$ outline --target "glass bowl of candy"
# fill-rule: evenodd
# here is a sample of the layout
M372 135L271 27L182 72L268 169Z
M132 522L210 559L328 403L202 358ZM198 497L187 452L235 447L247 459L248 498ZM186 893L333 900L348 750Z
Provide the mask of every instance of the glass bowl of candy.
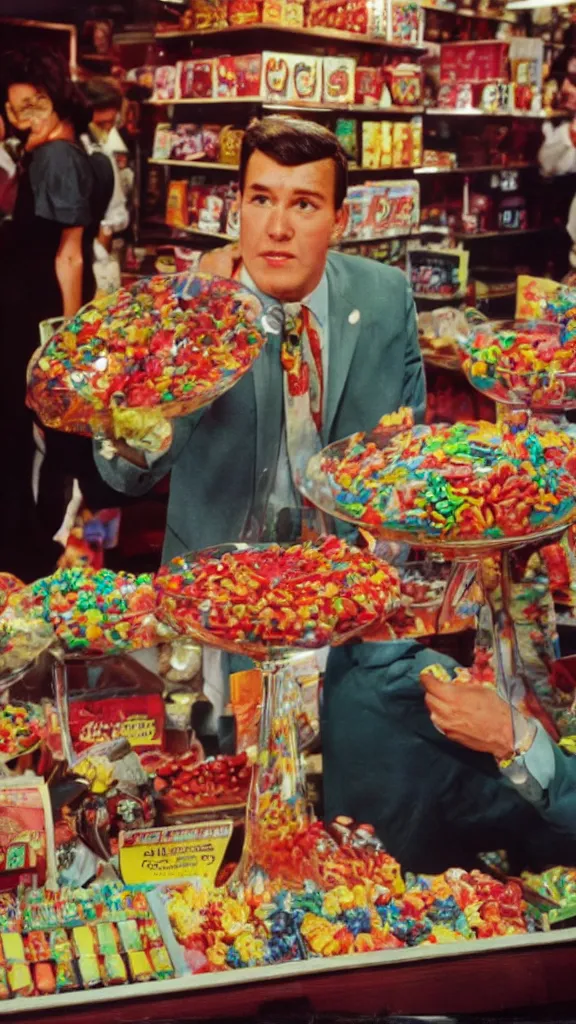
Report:
M459 632L475 626L475 618L481 605L481 594L477 583L472 579L462 595L454 603L445 601L451 572L451 563L427 560L409 561L397 567L400 578L400 606L377 628L375 633L366 635L365 639L391 640Z
M508 548L559 535L576 517L576 492L574 483L576 451L566 435L549 431L540 435L530 429L511 435L492 423L480 421L469 424L417 426L383 439L377 432L355 435L331 445L310 460L302 490L307 499L328 514L353 523L382 538L403 542L444 555L474 559L487 550Z
M24 754L30 754L39 746L43 736L45 725L45 719L42 707L36 704L20 701L11 701L0 704L0 763L4 764Z
M520 406L534 410L563 412L576 408L576 349L572 343L565 343L561 325L549 322L509 321L490 321L472 327L467 335L461 334L460 339L463 370L474 387L499 403Z
M155 613L157 599L151 576L147 574L135 575L106 569L96 570L77 567L70 569L63 569L26 587L12 598L12 605L23 618L41 619L49 626L65 655L86 658L119 654L156 645L160 637L159 626Z
M236 383L252 365L266 342L261 303L255 294L237 282L203 273L154 276L87 305L48 340L29 365L28 403L46 426L75 433L99 434L112 428L115 435L128 438L146 435L159 420L187 414L208 405Z
M172 629L211 646L263 660L278 652L293 648L314 649L343 642L386 616L396 604L399 594L398 574L385 561L352 547L334 536L289 546L231 544L176 558L160 570L155 580L159 595L158 617Z

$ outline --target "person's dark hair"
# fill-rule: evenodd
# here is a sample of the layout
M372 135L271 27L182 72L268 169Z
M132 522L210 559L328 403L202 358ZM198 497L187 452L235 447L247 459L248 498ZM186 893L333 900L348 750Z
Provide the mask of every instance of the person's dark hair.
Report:
M32 45L17 51L11 51L0 56L0 76L2 97L6 98L9 87L18 84L28 84L45 93L51 100L58 116L63 120L70 120L78 134L85 131L90 121L90 112L78 88L71 80L67 61L62 55L41 45Z
M103 78L92 78L83 83L82 91L86 101L92 111L111 109L120 110L123 102L123 97L119 88L113 83Z
M248 162L253 153L257 151L262 152L283 166L293 167L325 159L332 159L335 169L335 206L338 211L342 206L346 195L348 180L348 164L345 152L335 135L328 128L311 121L275 115L263 119L252 121L244 135L241 148L239 174L240 191L243 192Z
M572 45L567 45L555 58L551 64L549 77L554 78L561 82L565 77L568 71L568 66L571 60L576 59L576 48Z

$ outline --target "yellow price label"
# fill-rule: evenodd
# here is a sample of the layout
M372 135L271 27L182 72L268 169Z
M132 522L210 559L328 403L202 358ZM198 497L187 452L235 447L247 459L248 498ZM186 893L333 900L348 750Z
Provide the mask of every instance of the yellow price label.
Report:
M119 862L122 879L127 885L174 882L193 877L202 877L214 883L222 862L232 833L233 823L229 818L189 825L154 828L121 833L119 843Z

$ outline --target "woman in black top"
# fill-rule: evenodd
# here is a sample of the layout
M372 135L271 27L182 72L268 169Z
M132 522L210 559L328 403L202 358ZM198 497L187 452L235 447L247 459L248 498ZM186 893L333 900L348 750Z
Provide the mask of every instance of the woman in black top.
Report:
M113 187L113 170L100 155L97 160L88 156L76 140L91 118L70 78L64 59L40 47L24 52L6 54L0 61L7 118L25 146L19 173L18 194L11 223L5 225L0 246L0 396L5 456L0 478L3 529L0 544L0 567L30 579L53 570L60 549L50 540L61 522L66 503L65 478L93 465L88 442L51 431L46 431L46 456L41 472L37 507L33 502L32 479L34 452L31 415L25 406L26 365L39 343L39 323L47 319L74 315L94 294L91 247Z

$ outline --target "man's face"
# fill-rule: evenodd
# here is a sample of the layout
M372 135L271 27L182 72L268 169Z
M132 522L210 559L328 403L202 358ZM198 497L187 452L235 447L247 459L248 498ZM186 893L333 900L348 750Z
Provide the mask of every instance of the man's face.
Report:
M335 166L330 158L292 167L284 167L260 151L255 151L248 161L241 203L240 246L243 262L254 283L261 291L282 301L299 301L311 293L319 282L324 271L328 249L342 231L344 212L335 210Z
M105 139L116 124L118 113L116 107L112 107L94 111L92 117L92 124L96 127L98 135L102 138Z
M566 76L562 82L561 91L561 102L563 109L572 113L576 113L576 58L572 58L568 63Z

